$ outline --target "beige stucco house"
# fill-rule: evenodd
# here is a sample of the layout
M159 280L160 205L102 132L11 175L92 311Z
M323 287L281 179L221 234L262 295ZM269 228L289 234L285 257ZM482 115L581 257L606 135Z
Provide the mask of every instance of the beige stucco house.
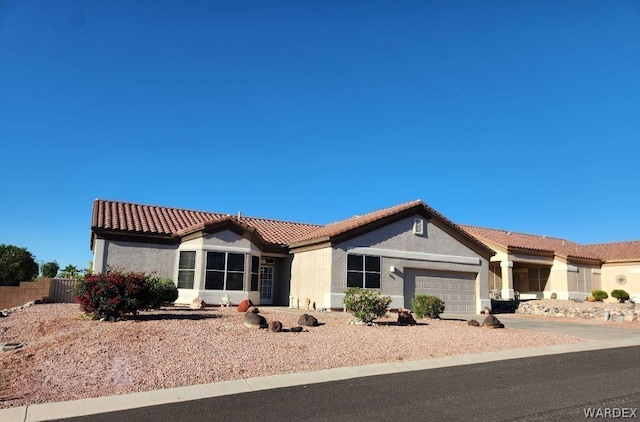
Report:
M461 228L494 250L495 254L491 259L489 269L489 286L493 295L508 299L517 296L522 299L541 298L550 298L554 292L559 299L583 299L596 289L601 289L609 293L614 289L623 289L632 295L640 295L640 241L611 243L598 245L580 245L569 240L479 227L460 225Z
M628 292L636 303L640 303L640 241L608 243L584 246L584 249L600 257L603 261L600 275L601 289L609 293L615 289L622 289ZM608 301L615 301L611 296Z

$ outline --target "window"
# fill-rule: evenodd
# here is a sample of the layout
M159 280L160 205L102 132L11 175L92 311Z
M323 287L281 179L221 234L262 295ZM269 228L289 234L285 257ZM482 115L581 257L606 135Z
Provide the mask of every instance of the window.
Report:
M196 251L180 251L179 257L178 270L178 280L177 287L187 289L193 289L195 270Z
M360 287L378 289L380 288L380 257L363 255L347 255L347 287Z
M257 256L252 256L251 275L251 281L250 290L253 291L258 291L259 283L259 274L260 258Z
M210 290L243 290L244 280L244 262L245 258L244 254L240 254L220 252L207 252L207 257L205 281L205 289Z
M539 268L529 268L528 271L529 291L537 291L541 292L545 290L545 287L550 274L550 267L541 267Z

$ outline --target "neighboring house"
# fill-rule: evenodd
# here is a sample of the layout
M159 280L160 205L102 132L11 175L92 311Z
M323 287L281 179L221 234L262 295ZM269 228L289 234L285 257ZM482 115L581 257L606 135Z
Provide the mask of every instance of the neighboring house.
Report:
M640 241L631 241L627 242L623 242L588 245L584 246L584 249L600 257L603 261L601 272L601 289L609 293L615 289L621 289L626 291L633 296L640 298Z
M444 299L449 312L477 313L490 304L488 278L489 262L493 251L421 201L414 201L324 226L229 215L101 200L95 200L93 210L91 248L94 253L94 272L104 272L109 267L132 271L142 271L175 280L179 291L178 303L188 303L198 296L208 303L219 303L226 294L235 303L247 297L257 304L270 304L304 306L307 300L318 308L341 308L345 290L349 287L376 288L393 299L392 308L409 307L416 293L435 294Z
M632 295L640 295L640 241L610 243L595 245L580 245L569 240L471 226L461 225L462 229L493 249L496 253L491 260L489 270L489 286L492 292L500 291L502 299L514 298L516 291L521 299L534 298L548 298L555 292L560 299L583 299L596 289L601 289L609 293L614 289L623 289Z

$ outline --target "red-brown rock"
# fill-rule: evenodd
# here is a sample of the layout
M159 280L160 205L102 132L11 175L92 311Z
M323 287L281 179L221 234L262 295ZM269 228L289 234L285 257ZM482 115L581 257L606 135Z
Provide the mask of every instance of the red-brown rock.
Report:
M237 308L238 312L246 312L249 308L253 306L253 304L249 299L245 299L239 303Z

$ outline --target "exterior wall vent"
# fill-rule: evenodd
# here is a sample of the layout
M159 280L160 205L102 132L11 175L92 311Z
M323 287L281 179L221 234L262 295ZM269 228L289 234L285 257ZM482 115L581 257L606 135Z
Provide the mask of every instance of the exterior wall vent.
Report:
M424 233L424 220L420 218L415 218L413 221L413 234L416 235L423 235Z

